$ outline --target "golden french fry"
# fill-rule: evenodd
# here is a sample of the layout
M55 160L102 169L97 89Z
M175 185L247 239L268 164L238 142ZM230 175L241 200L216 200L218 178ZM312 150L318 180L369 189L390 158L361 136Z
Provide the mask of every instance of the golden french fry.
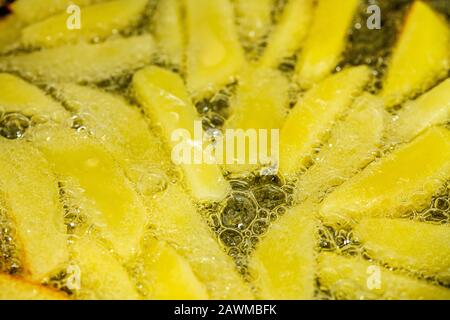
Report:
M291 175L301 170L304 163L308 156L311 156L314 147L318 145L328 129L332 126L335 121L350 105L355 97L359 95L369 80L370 76L370 69L365 66L360 66L347 69L335 75L329 77L306 93L304 97L300 98L297 104L291 111L287 117L280 134L280 168L281 172L287 175Z
M399 103L408 98L426 90L438 79L445 76L449 67L450 47L450 31L445 19L431 9L429 5L422 1L415 1L410 10L402 32L392 55L384 81L381 96L385 98L388 107Z
M234 17L233 8L229 0L185 0L188 38L187 57L187 78L188 88L194 96L201 96L219 89L229 83L237 74L244 63L244 55L238 37L237 31L234 22Z
M133 79L133 87L137 98L139 102L155 123L161 127L165 141L174 148L180 144L172 140L173 136L176 132L180 132L180 129L189 134L188 140L192 141L195 151L199 148L203 158L205 154L201 145L195 147L194 139L196 135L194 129L196 121L201 121L194 106L189 100L184 84L180 76L169 71L156 67L148 67L136 73ZM195 163L195 158L182 164L183 169L186 181L190 190L196 199L201 200L208 200L219 201L225 197L230 188L229 184L224 178L219 168L216 163L210 164L200 161L200 163ZM172 152L172 159L174 156L174 152Z
M408 269L429 276L435 276L436 278L445 282L450 282L450 229L448 225L433 225L427 223L396 219L370 218L366 218L361 220L355 228L355 234L362 242L364 246L372 257L385 263L392 267Z
M111 155L95 140L64 128L44 128L37 128L30 135L33 142L43 153L61 180L69 179L84 191L83 196L86 202L84 214L88 216L89 222L99 229L102 236L111 243L118 255L126 259L134 255L138 249L141 238L143 234L147 220L146 210L133 186Z
M74 265L80 269L76 275L80 277L74 283L78 282L80 286L77 291L77 298L91 300L95 299L112 300L136 300L141 298L138 293L136 288L127 271L111 253L108 249L104 247L93 238L85 237L74 241L73 249L75 254L74 261Z
M280 19L272 34L269 36L268 45L264 52L260 62L261 65L267 67L276 67L281 63L283 58L287 58L293 55L301 48L308 33L310 22L312 18L314 10L314 1L310 0L292 0L287 2L286 6Z
M160 300L203 300L208 299L208 294L206 289L194 273L188 261L175 250L165 243L151 238L146 245L142 256L143 260L143 282L149 292L146 298Z
M0 274L0 300L66 300L67 296L61 292L56 291L38 284L33 283L20 278L4 274Z
M151 62L152 56L154 49L153 38L148 35L143 35L127 38L120 38L97 44L82 43L74 45L70 45L33 52L4 57L0 58L0 70L17 72L27 78L34 80L50 82L54 81L69 82L97 82L135 70Z
M300 177L297 186L297 193L299 198L304 199L310 196L320 197L322 192L325 192L329 188L341 184L346 180L350 178L374 159L375 153L381 145L385 126L385 118L387 117L382 100L369 94L365 94L358 98L355 102L347 117L343 120L338 122L334 129L332 129L331 136L328 142L324 145L319 153L315 158L315 163L307 172Z
M80 24L79 28L68 28L68 16L65 12L51 17L43 21L31 25L24 28L22 32L22 42L25 46L42 47L52 47L59 46L63 44L84 41L91 41L95 39L104 39L113 34L137 23L147 4L147 0L116 0L84 7L82 10L82 19L80 14Z
M296 77L301 87L307 89L327 76L335 68L338 63L345 46L347 35L357 9L361 0L341 0L337 6L334 0L320 0L314 14L311 28L298 61L296 68Z
M317 220L313 217L313 212L309 212L307 207L297 207L290 210L276 222L271 226L267 234L257 246L250 259L249 267L252 273L253 283L256 289L258 298L265 299L312 299L314 295L316 259L316 250Z
M165 1L159 1L154 16L154 20L153 24L155 40L159 48L162 60L171 64L177 67L184 67L185 36L181 6L181 2L178 0L167 0Z
M18 77L7 73L0 73L0 112L12 113L17 112L29 117L33 117L36 121L38 119L43 121L50 120L61 123L70 118L70 114L59 104L37 87L30 84Z
M155 195L152 199L147 199L147 204L150 209L150 217L155 235L158 239L174 245L179 253L187 259L198 278L206 287L211 299L251 299L253 296L248 285L237 272L234 262L223 250L217 242L212 232L197 211L191 199L180 186L171 184L166 191Z
M47 162L42 155L27 142L23 141L10 141L0 137L0 193L5 196L6 213L13 223L16 236L15 240L20 248L19 255L25 274L34 280L39 281L67 261L68 255L66 230L63 219L63 209L59 202L57 182Z
M385 269L359 257L348 257L342 256L332 253L322 253L319 257L319 279L321 286L330 291L334 297L339 298L359 300L364 299L414 300L446 300L450 299L450 290L446 288L430 284L425 281L417 279Z
M432 196L450 175L450 131L444 128L436 127L430 129L410 143L402 146L378 161L372 163L356 176L342 185L324 200L320 212L323 218L329 223L335 223L344 220L375 216L394 217L402 214L409 210L419 207L430 200Z
M428 128L434 125L444 124L450 120L450 79L449 78L428 92L424 94L414 101L407 102L399 112L398 115L398 119L393 125L393 140L396 142L404 142L409 141Z

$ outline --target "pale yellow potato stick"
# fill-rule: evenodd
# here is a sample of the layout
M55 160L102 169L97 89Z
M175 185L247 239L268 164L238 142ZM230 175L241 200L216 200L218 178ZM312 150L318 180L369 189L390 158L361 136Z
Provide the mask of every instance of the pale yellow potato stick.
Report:
M352 22L361 0L341 0L338 4L333 0L320 0L314 13L311 29L305 42L296 67L296 78L302 88L307 89L330 74L339 62L344 49L347 37Z
M434 225L422 222L417 222L408 220L375 218L366 218L361 220L355 228L355 236L360 240L370 256L391 266L397 268L402 268L416 272L428 276L433 276L438 279L447 283L450 283L450 229L449 225Z
M386 76L383 83L383 88L381 95L386 101L388 107L392 106L399 103L408 98L426 90L438 79L445 76L449 68L450 50L450 31L447 23L444 18L437 13L427 4L422 1L415 1L410 10L406 21L398 41L395 47L389 63Z
M190 135L189 140L194 145L194 138L195 134L194 130L195 122L201 120L195 108L188 97L184 84L180 76L175 73L156 67L148 67L136 73L133 79L133 88L138 101L155 124L161 127L163 136L166 142L173 148L180 142L172 141L173 134L178 130L182 129ZM206 200L219 201L225 197L230 188L229 184L224 178L220 169L216 163L211 164L205 163L204 158L200 159L200 163L194 163L195 160L193 156L190 162L182 164L186 182L193 196L198 200ZM196 147L204 156L204 151L200 141L200 145Z
M159 300L206 300L209 296L205 286L198 278L193 271L187 259L178 254L176 250L165 243L152 238L148 240L143 250L142 258L143 262L143 269L142 282L148 292L146 299Z
M14 75L4 73L0 73L0 112L15 113L19 113L25 116L33 117L34 121L49 121L49 120L61 123L70 119L70 113L65 110L61 105L56 102L43 91L31 84Z
M96 239L88 236L83 236L85 237L74 240L73 248L75 256L73 260L74 268L79 268L73 276L80 277L73 282L80 287L75 289L78 298L92 300L136 300L141 298L138 293L135 285L126 270L107 248L103 247Z
M46 1L38 0L18 0L11 3L11 7L13 11L21 21L25 24L29 24L37 22L43 20L48 17L66 10L72 4L79 5L77 6L83 7L87 5L104 1L109 1L107 0L44 0Z
M240 44L236 26L235 28L233 6L229 0L185 0L186 8L186 15L188 39L187 54L187 81L188 87L192 94L199 97L219 89L232 81L245 63L243 50Z
M299 178L297 185L297 194L299 199L305 199L311 196L316 197L320 197L329 188L340 185L345 181L350 178L374 159L376 152L381 146L387 115L385 111L383 102L381 99L366 93L356 100L347 117L343 120L339 121L332 130L330 139L324 144L317 156L315 156L314 165Z
M21 42L26 46L37 47L53 47L62 45L68 43L74 43L82 41L87 42L98 39L104 39L137 23L147 4L147 0L115 0L111 1L84 7L80 13L80 23L79 28L75 26L69 28L68 14L65 12L51 17L43 21L28 26L23 29Z
M368 67L364 66L350 68L331 76L320 83L309 91L301 98L288 115L280 133L280 169L283 174L290 175L294 174L300 171L306 159L312 155L314 147L320 144L327 130L331 127L338 117L344 113L350 106L354 98L361 94L363 89L369 80L371 71Z
M397 120L393 123L392 134L393 135L392 139L396 142L405 142L410 140L428 128L434 125L444 124L450 120L450 79L447 79L437 86L428 92L422 95L417 99L413 101L407 102L397 114Z
M16 277L4 274L0 274L0 300L66 300L67 296L63 293L23 279L23 278Z
M11 141L0 137L0 146L0 190L6 206L6 215L12 220L17 238L13 240L18 242L21 250L19 255L26 276L38 282L65 263L68 258L66 229L63 218L64 214L58 195L58 183L48 163L44 158L30 143L23 141Z
M150 218L153 232L158 239L174 245L178 252L187 259L198 278L206 286L210 299L252 299L253 295L248 284L242 278L238 272L232 258L225 253L218 243L212 232L203 219L190 198L181 186L170 184L166 191L157 194L152 198L147 198L147 204L150 209Z
M79 134L72 130L58 127L48 128L43 126L31 132L30 137L33 142L43 153L61 180L69 179L84 191L83 196L87 207L84 211L91 223L100 230L101 236L110 242L117 254L125 259L129 259L137 252L141 238L144 232L147 219L146 210L134 186L126 177L123 170L99 142L88 136Z
M450 299L450 289L434 285L418 279L394 272L379 266L371 262L358 257L347 257L338 255L334 253L321 253L319 257L319 269L318 274L320 285L325 289L329 290L335 298L342 299L367 300L377 299L396 300L446 300Z
M314 212L308 211L309 207L301 206L291 209L276 222L272 225L267 233L260 241L250 259L249 266L258 298L271 300L285 299L299 300L312 299L314 296L316 260L317 226L317 221L314 217Z
M286 5L281 16L280 20L270 35L268 41L268 45L263 54L260 61L260 64L265 67L273 67L275 68L282 62L283 58L288 58L296 53L301 48L308 33L313 15L314 9L314 1L310 0L289 0Z
M225 124L225 129L241 129L246 130L250 129L255 130L263 129L267 130L267 156L270 156L272 145L272 134L271 129L280 130L288 111L288 98L289 83L279 70L264 68L249 68L241 74L236 95L231 104L231 115ZM251 171L259 166L256 164L250 164L250 141L246 146L246 150L242 154L246 159L237 158L241 155L235 146L235 152L236 160L246 164L230 164L224 158L225 168L229 171L236 172ZM261 142L261 137L258 136L258 146Z
M410 143L400 147L379 160L372 163L356 176L342 185L325 199L320 210L322 217L329 223L375 216L394 217L421 206L428 202L436 191L450 176L450 131L439 126L428 130Z
M181 4L181 0L166 0L158 2L152 23L152 27L154 30L155 41L158 46L159 52L163 61L171 64L179 68L184 67L185 35Z
M43 82L93 82L97 82L108 79L115 76L120 76L127 72L131 72L151 62L154 49L153 38L149 35L143 35L126 38L120 38L97 44L82 43L74 45L67 45L56 48L52 48L34 52L20 54L12 56L0 57L0 70L16 72L29 79Z

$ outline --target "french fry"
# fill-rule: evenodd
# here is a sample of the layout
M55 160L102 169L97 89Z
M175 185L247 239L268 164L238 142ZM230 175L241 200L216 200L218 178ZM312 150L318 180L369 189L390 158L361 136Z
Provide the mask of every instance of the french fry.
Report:
M360 66L347 69L326 79L306 93L304 97L300 98L298 102L287 117L280 134L280 168L281 172L287 175L292 175L300 170L308 156L312 154L314 147L318 145L328 129L335 121L350 105L355 97L359 95L370 78L370 69L365 66Z
M50 120L61 123L70 118L70 114L60 105L38 88L30 84L18 77L7 73L0 73L0 111L5 112L18 112L28 117L32 117L41 121Z
M375 158L375 153L381 145L384 131L387 114L384 110L384 105L382 100L369 94L364 94L356 100L348 115L345 119L338 122L336 126L332 129L331 136L328 142L324 145L319 153L315 158L315 162L313 166L299 178L297 185L297 191L298 197L304 199L310 196L319 196L329 188L341 184L346 180L350 178L369 163Z
M355 300L368 299L409 300L446 300L450 299L450 290L446 288L433 285L421 280L416 279L399 273L394 272L357 257L346 257L331 253L323 253L319 255L319 279L321 286L330 291L335 297Z
M261 42L268 33L270 29L272 21L271 20L271 16L272 8L274 4L274 0L235 0L236 14L236 18L240 36L244 43L244 46L252 46Z
M341 221L358 219L362 217L395 217L420 206L428 202L436 191L450 176L450 131L444 128L436 127L428 130L410 143L402 146L378 161L372 163L356 176L342 185L324 200L320 212L323 218L329 223L333 224Z
M34 280L39 281L56 269L68 259L67 239L66 230L63 219L63 209L59 202L57 182L47 162L41 154L28 143L24 141L11 141L0 138L0 188L5 198L7 216L11 219L15 229L16 239L20 248L19 255L26 276Z
M68 16L65 12L51 17L43 21L31 25L24 28L22 32L22 42L25 46L38 47L53 47L62 45L68 43L74 43L82 41L91 41L95 39L104 39L119 31L136 24L143 12L147 4L147 0L116 0L84 7L82 10L82 19L80 18L80 28L73 29L68 27Z
M340 1L338 5L332 0L320 0L314 14L311 28L298 61L296 68L296 78L302 88L307 89L327 76L338 64L345 46L347 35L357 9L361 0L348 0Z
M370 218L366 218L361 220L355 228L355 236L361 240L371 257L384 262L393 267L406 269L430 276L434 276L438 279L450 284L450 229L448 225L433 225L427 223L396 219Z
M260 64L265 67L273 67L275 68L282 62L283 58L287 58L293 55L301 48L308 33L314 10L314 1L310 0L290 0L287 3L279 22L269 37L268 45L261 59Z
M62 100L67 108L81 117L83 124L105 147L117 160L124 169L131 180L136 183L146 183L152 179L145 179L150 174L159 171L159 167L166 168L171 165L169 155L164 152L163 147L154 133L150 131L149 124L136 106L131 105L121 97L90 87L67 83L54 86L56 95Z
M16 72L27 78L34 80L48 82L98 82L133 71L151 62L154 47L153 38L148 35L143 35L127 38L121 38L98 44L92 44L82 43L74 45L70 45L33 52L4 57L0 58L0 70Z
M149 292L146 298L154 300L203 300L208 299L208 294L206 289L194 273L188 261L174 249L164 242L153 239L149 239L146 245L142 256L144 268L143 283Z
M398 115L398 120L394 123L393 130L393 140L399 142L409 141L428 128L435 125L444 124L450 120L450 79L449 78L428 92L424 94L414 101L407 102L399 112Z
M136 73L133 79L133 86L137 99L151 119L162 128L163 136L168 144L175 148L176 144L172 139L172 134L179 129L183 129L190 134L190 139L194 139L195 134L194 129L195 121L199 121L199 117L195 108L190 101L181 77L176 74L157 67L148 67ZM188 186L194 197L199 200L208 200L219 201L225 197L230 188L228 183L224 178L217 164L209 164L202 162L196 165L191 158L191 164L183 163L182 166ZM204 156L203 150L200 150Z
M159 1L155 12L153 26L155 39L160 51L163 61L167 62L178 67L184 67L185 36L181 6L181 2L178 0L167 0L163 1Z
M314 295L314 285L316 262L316 244L317 222L312 213L307 210L303 207L298 207L292 209L271 226L267 234L257 246L250 259L249 267L251 271L258 298L265 299L291 299L299 300L312 299Z
M16 15L12 15L12 14L0 20L0 53L4 52L16 47L19 43L18 39L20 38L23 26L23 25L19 20Z
M40 0L18 0L11 3L11 7L13 11L24 24L29 24L37 22L43 20L48 17L65 10L70 6L68 5L74 4L83 7L87 5L107 0L48 0L44 1Z
M261 68L251 68L241 76L235 100L233 101L231 115L225 125L225 129L266 129L269 136L267 137L268 145L267 149L271 150L271 142L270 129L280 129L288 111L288 92L289 84L287 79L278 70ZM248 164L249 156L249 144L247 144L246 152L242 154L247 159L236 159L247 164L230 164L225 161L227 171L250 171L258 165ZM239 157L239 152L235 151L235 155Z
M87 204L84 213L88 216L89 222L99 229L102 236L111 243L117 254L125 259L129 259L136 253L147 222L147 214L144 206L130 181L126 177L123 171L109 153L97 142L89 137L77 134L73 131L57 127L53 128L42 127L35 130L30 134L31 140L42 152L50 163L60 179L71 179L80 188L84 190L83 195Z
M389 63L386 76L383 83L383 88L381 95L386 101L388 107L395 105L412 96L428 89L438 79L445 76L449 67L450 47L450 33L449 28L444 18L442 17L422 1L415 1L411 8L399 39L395 47Z
M180 186L170 184L166 191L155 195L152 199L147 199L146 203L150 209L150 218L156 238L174 245L179 253L187 259L198 278L205 285L211 299L251 299L253 296L248 285L239 275L232 259L220 247L211 231L197 211L190 198Z
M75 255L74 261L79 268L79 289L77 293L77 298L92 300L136 300L141 299L132 280L126 270L111 253L93 238L87 237L76 240L73 246Z
M66 300L67 296L64 294L38 284L33 283L23 279L4 274L0 274L0 300Z
M238 34L234 22L234 17L233 8L229 0L186 0L186 13L188 38L187 55L187 82L190 92L195 96L199 97L215 91L232 81L237 74L244 63L244 54L240 44Z

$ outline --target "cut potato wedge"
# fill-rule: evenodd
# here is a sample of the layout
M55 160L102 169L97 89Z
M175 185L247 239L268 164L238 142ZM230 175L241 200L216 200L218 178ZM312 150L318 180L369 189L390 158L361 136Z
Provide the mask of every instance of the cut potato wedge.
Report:
M239 71L244 62L244 54L239 41L237 30L234 24L234 15L233 8L229 0L186 0L186 12L188 39L187 56L187 79L188 87L192 94L199 97L214 92L232 81Z
M88 5L99 2L106 1L108 0L44 0L46 1L38 0L16 0L10 5L13 11L23 23L28 24L34 23L45 19L57 13L59 13L67 9L69 5L74 4L82 7Z
M152 22L153 26L155 39L160 51L160 54L163 61L177 67L184 67L185 36L181 6L181 1L177 0L166 0L158 2L154 18Z
M16 112L41 121L51 120L57 122L62 123L70 118L70 114L60 105L38 88L30 84L18 77L7 73L0 73L0 112L12 113Z
M359 95L369 80L370 78L370 69L365 66L360 66L347 69L335 75L329 77L306 93L298 102L291 111L286 120L281 130L280 137L280 169L283 174L291 175L301 170L307 157L311 156L314 147L318 145L326 132L334 122L350 105L355 97Z
M156 124L162 128L163 135L166 141L174 148L179 144L172 139L174 134L181 129L185 132L189 134L188 141L182 141L192 147L192 152L200 152L203 158L204 152L202 146L202 141L196 142L193 140L197 134L194 130L195 122L200 120L195 108L189 100L184 84L180 76L176 74L157 67L148 67L136 73L133 79L133 87L138 100L147 113ZM206 200L219 201L225 197L230 188L229 184L224 178L217 164L208 164L203 161L198 164L193 163L195 159L190 159L192 160L182 164L187 183L194 197L199 200ZM172 151L172 160L174 160L174 154Z
M324 145L319 153L315 158L315 163L305 174L301 176L297 184L297 194L300 199L305 199L311 196L318 197L330 187L338 186L351 177L373 160L377 151L381 146L387 115L384 109L384 105L382 100L369 94L365 94L356 100L348 116L343 120L338 122L336 126L332 129L331 136L328 142Z
M127 259L137 252L146 224L147 216L145 208L130 182L125 176L122 170L111 156L98 142L86 136L80 135L68 129L43 127L35 129L30 136L34 144L40 149L51 164L54 170L62 180L71 178L83 191L86 203L84 213L93 225L100 230L102 236L111 243L116 252L123 258Z
M291 0L287 2L280 20L270 36L268 40L268 45L260 61L261 65L267 67L276 67L282 62L283 58L288 58L295 54L302 46L305 39L308 33L314 10L314 1L310 0Z
M16 15L11 14L5 18L0 19L0 53L7 51L17 46L19 42L19 38L20 38L23 26L23 23L20 22Z
M146 245L143 255L144 271L143 282L149 292L146 298L154 300L203 300L208 299L208 294L206 289L194 273L188 261L174 249L164 242L154 239L150 239Z
M59 202L57 182L47 162L41 154L28 143L23 141L9 141L0 137L0 186L1 192L5 195L6 213L13 223L18 243L20 247L19 257L26 276L34 280L39 281L63 264L68 258L66 230L63 219L63 209Z
M334 223L344 220L375 216L392 217L398 216L410 210L419 208L430 200L432 196L450 176L450 131L444 128L436 127L430 129L410 143L402 146L390 154L371 164L355 177L345 183L329 196L323 203L320 213L327 222Z
M334 0L320 0L315 11L312 26L301 53L296 68L296 78L302 88L307 89L327 76L338 64L345 46L347 35L355 14L361 1L359 0L346 0L340 1L338 6Z
M0 300L66 300L67 296L62 293L43 286L35 283L29 282L23 279L4 274L0 274Z
M73 246L75 254L75 266L79 266L80 287L76 298L91 300L137 300L141 298L138 293L135 286L126 270L114 257L111 253L93 238L85 237L75 241Z
M239 33L245 47L251 47L260 44L263 39L268 33L270 29L272 20L271 14L273 6L275 2L274 0L235 0L236 18L239 30Z
M218 244L212 232L197 211L190 198L179 185L169 185L166 191L146 200L150 210L151 223L156 237L161 240L174 245L179 253L186 257L196 275L205 286L211 299L252 299L253 296L248 285L241 277L237 271L233 261Z
M79 29L68 28L68 13L63 13L51 17L43 21L31 25L23 29L22 34L22 42L25 46L40 47L53 47L62 45L68 43L74 43L82 41L102 40L137 23L147 4L147 0L116 0L88 6L83 8L79 18L81 24Z
M0 58L0 70L13 71L18 73L29 79L41 81L92 82L97 82L108 79L115 76L120 76L125 73L133 71L151 62L154 49L153 37L147 35L118 39L99 44L85 44L69 45L35 52Z
M72 84L61 84L54 87L57 96L64 102L65 106L78 115L81 119L84 127L95 136L116 159L125 170L129 178L134 182L140 184L144 183L157 182L154 178L160 167L167 168L171 163L168 155L154 133L150 130L149 125L137 107L129 104L121 97L93 88Z
M303 300L308 299L312 299L314 295L316 259L315 249L316 249L317 222L312 213L302 207L296 207L287 212L279 221L273 224L266 235L257 246L250 259L249 267L251 271L258 298L266 300L281 299Z
M422 1L415 1L409 12L404 28L396 45L389 63L381 94L385 99L388 107L399 103L408 98L426 90L438 79L446 75L450 64L450 31L445 19L435 12L426 4Z
M450 283L450 229L449 225L433 225L427 223L396 219L362 219L355 229L355 236L361 241L371 257L386 263L390 266L397 268L403 268L429 276L433 276L446 283Z
M402 109L398 112L398 120L394 123L393 132L393 140L400 142L409 141L428 128L435 125L444 124L450 120L450 79L449 78L428 92L418 98L417 100L406 103Z
M382 267L377 266L370 262L357 257L346 257L331 253L322 253L319 257L319 280L321 285L328 290L335 296L339 298L359 300L366 299L410 300L446 300L450 299L450 290L446 288L433 285L423 281L390 271Z

